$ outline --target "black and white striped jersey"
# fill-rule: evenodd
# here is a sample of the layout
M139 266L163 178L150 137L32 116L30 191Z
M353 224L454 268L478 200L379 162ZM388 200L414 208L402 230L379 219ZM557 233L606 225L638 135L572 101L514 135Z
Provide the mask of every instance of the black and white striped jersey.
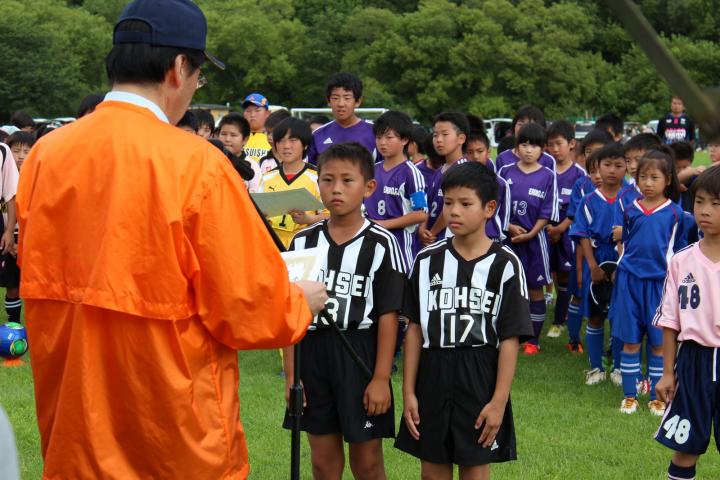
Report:
M514 252L494 241L486 254L471 261L466 260L453 248L452 239L445 239L427 247L419 252L414 262L403 310L404 315L421 326L423 337L423 348L444 348L492 346L497 348L502 340L511 337L519 337L521 342L531 337L533 333L530 321L528 291L523 270Z
M326 283L329 299L325 309L335 320L341 330L372 328L382 314L401 311L404 292L407 281L404 261L400 248L394 235L384 228L368 220L351 240L339 245L334 242L328 233L328 220L323 220L301 231L295 236L290 246L290 250L300 250L317 247L328 250L323 262L319 281ZM322 318L316 317L308 330L312 330L331 327Z

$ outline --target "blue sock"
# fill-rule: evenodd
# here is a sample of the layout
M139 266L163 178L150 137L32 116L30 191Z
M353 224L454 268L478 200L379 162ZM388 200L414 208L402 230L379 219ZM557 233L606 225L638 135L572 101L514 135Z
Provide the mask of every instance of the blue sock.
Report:
M591 368L592 369L598 368L603 370L602 361L604 338L604 329L602 326L598 328L593 328L588 324L586 328L586 345Z
M538 345L540 336L545 318L546 310L546 305L544 299L537 301L530 301L530 315L533 327L534 337L528 341L533 344Z
M561 325L565 324L567 319L569 307L569 302L570 298L567 289L567 285L557 285L556 287L557 296L555 305L554 320L554 325Z
M621 354L621 359L620 368L622 376L622 385L625 398L626 397L637 398L637 393L636 380L640 370L641 353L627 353L623 351Z
M568 307L567 321L569 340L571 343L576 342L580 343L580 332L582 321L581 305L577 305L571 302Z
M696 473L696 466L694 465L690 467L682 467L678 466L671 462L668 469L668 480L694 480Z
M663 373L663 356L650 354L648 360L648 375L651 383L650 388L650 399L655 401L656 397L656 393L655 389L656 385L661 378Z
M623 351L624 342L618 338L614 337L611 337L611 347L613 362L613 369L619 369L621 364L621 355Z

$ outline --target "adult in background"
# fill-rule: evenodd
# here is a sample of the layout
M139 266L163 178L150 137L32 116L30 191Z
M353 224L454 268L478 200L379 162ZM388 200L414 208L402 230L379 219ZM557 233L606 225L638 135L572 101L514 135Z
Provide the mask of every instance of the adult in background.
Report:
M684 112L684 102L679 96L673 96L671 102L671 112L663 118L658 121L657 134L666 144L671 144L680 141L684 141L689 143L694 146L695 140L695 124Z
M136 0L125 8L114 30L113 47L105 62L112 90L94 112L38 141L25 163L18 195L20 222L19 260L23 273L21 292L26 302L26 316L45 478L162 478L225 479L245 478L249 471L246 443L239 415L237 349L282 347L298 341L327 297L324 286L315 282L289 283L285 266L235 170L222 153L201 137L184 133L174 126L186 111L197 88L203 84L200 68L207 58L218 66L222 64L205 52L206 19L191 0Z

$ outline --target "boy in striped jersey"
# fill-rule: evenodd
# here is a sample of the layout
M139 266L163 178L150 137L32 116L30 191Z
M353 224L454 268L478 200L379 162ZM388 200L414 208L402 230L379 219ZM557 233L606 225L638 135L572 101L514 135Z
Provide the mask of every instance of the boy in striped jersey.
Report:
M415 259L403 312L411 321L406 337L403 388L404 410L396 447L420 459L423 478L452 479L454 465L459 465L460 478L489 478L489 463L508 461L516 458L515 437L509 395L520 343L534 335L529 320L528 290L522 267L512 250L486 237L485 224L493 216L497 203L497 185L494 172L475 162L468 162L447 172L442 182L444 208L443 216L454 236L437 242L422 250Z
M351 142L332 146L319 156L317 165L321 197L331 217L298 233L291 243L290 251L318 247L328 250L321 267L321 279L327 286L329 298L325 310L341 330L362 361L372 373L372 378L368 380L337 338L332 326L322 318L315 317L302 344L301 379L305 388L306 404L301 421L301 428L308 433L314 478L341 478L344 467L343 439L349 443L350 467L356 478L385 478L381 439L394 437L394 416L390 380L398 323L397 315L401 308L406 281L403 255L394 235L384 228L366 219L361 212L363 201L371 195L375 187L373 159L369 151L359 143ZM285 352L286 395L293 382L293 348L287 348ZM286 414L285 427L290 428L290 418Z

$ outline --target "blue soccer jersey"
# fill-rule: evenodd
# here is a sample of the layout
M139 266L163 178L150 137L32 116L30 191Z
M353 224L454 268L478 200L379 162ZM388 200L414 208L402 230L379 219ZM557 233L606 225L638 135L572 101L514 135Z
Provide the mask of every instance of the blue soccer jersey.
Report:
M633 204L635 200L642 197L642 196L635 184L629 184L620 189L617 197L617 201L615 202L613 215L613 226L623 226L623 216L626 209Z
M559 221L563 221L567 216L568 209L570 205L574 187L578 180L585 178L588 178L585 169L575 163L573 163L568 169L560 173L556 173L558 193L559 209Z
M375 166L375 178L377 185L372 195L364 201L365 208L367 217L373 220L387 220L401 217L415 211L427 211L427 200L424 179L417 167L411 161L406 161L388 170L385 167L385 162L378 162ZM397 239L404 256L406 265L411 265L415 255L420 248L415 234L418 225L412 225L404 228L390 229Z
M514 149L508 149L498 155L495 161L495 166L498 172L504 167L509 165L513 165L518 162L519 158L513 150ZM539 158L538 163L554 172L556 171L556 163L554 157L544 151Z
M664 203L652 210L647 210L643 207L641 199L636 199L625 208L622 216L623 236L622 234L623 253L618 262L618 269L624 270L639 278L661 280L666 276L668 261L676 251L686 246L686 234L683 226L684 216L682 208L668 199Z
M573 186L565 214L567 218L574 219L578 207L582 202L585 196L596 189L590 177L585 175L584 177L578 178Z
M506 180L510 193L511 209L509 223L520 226L529 231L534 227L536 222L541 219L546 219L551 222L559 222L559 209L556 177L554 172L544 166L530 173L523 172L516 163L501 168L498 175Z
M617 198L607 198L597 189L585 196L579 206L570 229L570 237L578 241L583 238L589 238L596 253L596 259L598 263L608 260L617 261L617 254L612 237L612 232L614 212L614 204Z

